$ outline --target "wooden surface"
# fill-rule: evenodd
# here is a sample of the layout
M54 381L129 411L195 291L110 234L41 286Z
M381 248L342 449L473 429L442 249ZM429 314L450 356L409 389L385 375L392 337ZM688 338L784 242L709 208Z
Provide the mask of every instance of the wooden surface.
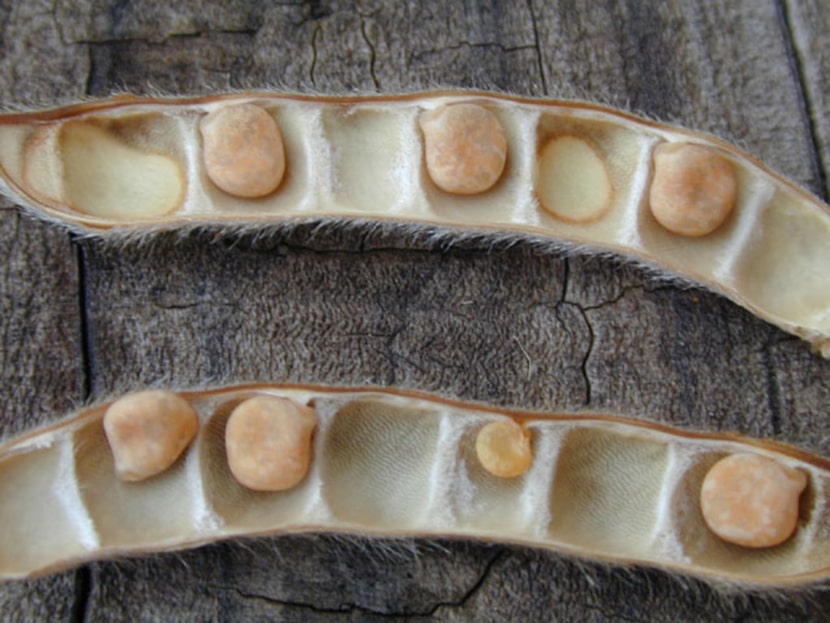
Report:
M21 213L7 202L0 205L0 238L5 258L0 276L0 389L4 437L54 419L86 401L145 384L187 386L250 380L399 385L466 399L544 410L594 408L709 430L730 430L787 441L829 455L830 366L792 338L713 294L676 287L614 260L546 253L522 242L508 248L484 238L448 246L396 229L302 227L258 238L205 232L158 236L141 245L79 240ZM484 87L531 95L565 96L600 101L725 137L826 199L830 140L830 6L817 0L640 3L636 1L576 2L282 2L261 10L256 1L192 2L187 9L171 9L167 0L140 3L0 0L0 102L7 108L44 105L120 91L181 94L264 86L315 92L396 92L438 87ZM529 549L451 541L345 539L338 536L269 538L217 544L182 553L92 564L57 576L0 585L0 619L84 621L382 621L566 621L829 620L830 596L825 590L773 595L720 591L652 569L608 567Z

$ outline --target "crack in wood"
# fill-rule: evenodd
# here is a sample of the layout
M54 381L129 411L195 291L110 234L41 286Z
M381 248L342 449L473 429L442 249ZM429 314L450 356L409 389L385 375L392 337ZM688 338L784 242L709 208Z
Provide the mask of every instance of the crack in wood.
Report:
M70 612L69 623L82 623L87 621L91 591L91 574L88 566L84 565L75 571L73 601Z
M369 71L374 87L378 91L380 91L380 82L376 74L375 68L376 58L376 51L375 46L368 35L366 28L367 28L367 21L365 18L361 20L361 34L369 49L370 54L369 67Z
M309 79L312 86L316 86L315 71L318 57L317 44L317 40L321 30L321 26L318 24L312 33L311 41L312 55L312 59L309 70Z
M545 74L543 58L536 16L533 6L532 0L527 0L527 4L529 12L534 40L534 46L537 56L537 64L543 92L544 95L549 95L547 84L547 80Z
M425 49L414 53L409 57L408 66L411 66L413 62L421 62L429 57L439 55L449 51L454 51L462 49L470 49L475 50L492 48L507 54L514 52L525 50L535 50L536 46L532 44L521 45L517 46L508 46L495 42L471 42L462 40L455 44L434 48Z
M259 593L246 592L239 587L213 584L209 589L226 592L231 592L246 600L256 600L270 605L312 612L320 614L343 615L358 613L392 619L404 617L408 620L412 617L432 617L440 610L463 610L466 605L482 588L492 574L493 569L496 564L508 556L507 550L499 549L487 562L481 573L471 585L458 599L436 602L429 609L421 610L383 611L353 603L343 604L338 607L325 607L306 602L283 599Z
M213 35L240 35L246 37L252 37L258 34L260 28L245 28L243 29L221 29L174 32L166 33L158 38L137 36L113 37L107 37L87 39L78 39L70 42L75 45L100 46L114 46L138 43L150 46L163 46L170 40L208 38Z
M559 308L566 305L574 307L582 318L587 329L589 338L587 347L580 363L580 369L585 385L585 397L583 405L588 407L592 401L592 382L588 370L588 363L592 355L595 342L595 332L585 310L578 305L564 301L561 305L557 305L556 314L559 319ZM564 321L560 317L560 322L565 325Z
M78 304L80 353L83 394L82 398L85 402L91 397L93 388L93 380L95 376L94 355L94 348L90 328L89 305L87 285L87 264L83 246L70 238L70 242L75 251L74 255L76 266L78 290Z
M766 342L761 351L763 366L766 375L767 399L767 404L770 414L770 423L773 434L776 437L780 436L782 431L783 399L782 392L775 371L773 363L774 357L772 350L777 344L777 340L771 339Z
M828 179L827 164L823 159L816 123L816 108L808 86L803 63L795 42L788 10L785 2L777 0L774 4L786 56L793 75L796 94L801 107L805 128L810 144L809 161L819 188L815 190L823 201L828 202Z

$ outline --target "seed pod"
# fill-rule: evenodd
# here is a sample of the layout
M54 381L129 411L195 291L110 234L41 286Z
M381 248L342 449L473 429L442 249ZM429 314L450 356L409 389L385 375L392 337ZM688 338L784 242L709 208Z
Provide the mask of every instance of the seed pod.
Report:
M547 239L587 250L616 253L722 294L771 323L810 342L824 357L830 354L830 213L824 203L771 172L745 153L717 139L586 103L519 98L495 94L438 92L384 97L320 97L246 93L182 100L115 98L45 112L0 115L0 186L25 206L86 231L137 231L206 224L256 228L296 218L380 220Z
M781 586L803 584L830 579L830 552L824 537L830 530L830 462L783 445L722 434L695 433L626 418L591 414L545 414L484 407L412 392L260 384L178 394L197 412L203 426L180 460L151 479L127 484L117 478L101 420L121 402L89 408L75 417L0 445L0 578L26 577L113 555L179 549L234 536L316 530L374 535L418 535L502 540L622 564L655 565L711 581L752 586ZM711 530L711 502L719 503L723 472L736 474L742 479L757 483L784 477L789 525L784 543L754 537L740 545L725 541ZM261 451L253 436L231 432L253 412L254 429L262 431L263 448L286 439L283 423L299 435L286 445L299 451L301 469L289 469L290 482L276 490L253 490L237 478L234 453L249 446L256 463L272 464L272 453ZM521 440L533 436L533 458L521 477L497 477L482 467L481 457L504 456L500 442L518 429ZM524 466L526 454L507 452L511 467ZM277 436L268 431L273 413L281 423ZM484 430L495 442L478 443ZM310 446L306 443L316 420L317 428ZM228 434L237 440L226 447Z

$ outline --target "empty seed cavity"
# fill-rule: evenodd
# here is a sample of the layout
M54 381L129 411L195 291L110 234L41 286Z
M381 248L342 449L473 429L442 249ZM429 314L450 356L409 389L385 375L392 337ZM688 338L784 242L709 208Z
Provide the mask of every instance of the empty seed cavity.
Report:
M210 113L201 120L200 129L203 141L203 158L207 175L214 184L228 194L244 198L256 198L268 195L277 189L282 181L285 170L285 155L283 139L278 125L274 118L262 108L251 104L238 104L221 108Z
M563 135L554 138L547 142L539 154L536 191L542 206L555 217L566 222L583 223L594 221L603 216L610 207L613 197L613 186L604 158L596 147L587 140L572 135Z
M706 523L715 534L725 541L752 548L759 548L775 546L787 540L794 532L798 523L799 499L807 484L807 477L805 473L782 464L775 460L751 453L738 453L722 459L711 468L704 479L701 490L701 508Z
M311 408L300 405L289 399L272 396L258 396L244 401L233 410L226 424L225 441L228 461L231 471L238 482L248 488L260 491L283 491L294 487L302 481L309 469L312 451L312 436L317 424L317 413Z
M771 441L679 430L623 416L502 410L394 388L353 388L259 383L197 390L180 395L164 391L140 392L114 402L106 409L94 407L0 445L0 580L20 578L114 555L176 550L230 537L313 531L353 533L393 537L480 538L568 552L599 561L654 565L715 581L757 587L805 585L830 578L827 532L830 525L830 461ZM123 484L113 475L112 454L119 470L152 474L170 464L167 472L140 483ZM179 456L197 430L196 410L207 419L195 442Z
M671 232L690 237L704 236L716 230L727 218L732 211L737 197L737 182L734 168L729 160L707 147L685 143L663 143L654 148L654 173L649 196L650 208L656 220L665 228Z
M194 438L199 428L199 420L196 412L187 400L172 392L164 390L148 390L127 395L111 404L103 416L103 427L114 458L116 474L120 480L131 482L140 481L156 475L168 469L177 459Z
M477 435L475 445L477 457L485 470L494 475L503 478L510 478L522 475L528 470L531 465L533 457L531 446L531 434L526 428L513 420L500 420L486 425L480 429Z
M444 191L455 194L466 195L481 193L493 187L503 174L507 156L507 139L505 130L501 122L493 112L477 104L453 104L439 107L422 113L419 118L419 123L424 136L426 165L428 173L434 184Z

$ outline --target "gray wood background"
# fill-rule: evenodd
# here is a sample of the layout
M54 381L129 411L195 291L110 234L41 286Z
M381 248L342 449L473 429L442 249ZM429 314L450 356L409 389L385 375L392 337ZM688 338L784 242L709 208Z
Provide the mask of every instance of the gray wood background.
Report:
M385 384L430 390L454 397L543 410L597 408L706 430L732 430L786 441L829 455L830 364L809 353L808 347L713 294L673 286L620 262L542 252L525 241L505 248L486 238L447 246L395 229L301 227L262 237L217 236L218 231L160 235L143 245L78 240L5 204L0 205L0 391L4 437L53 420L78 405L124 389L166 383L182 387L259 379L347 384ZM263 86L315 92L397 92L439 87L484 87L531 95L577 97L599 101L729 138L826 200L830 154L830 11L821 0L764 0L644 3L638 0L490 2L278 2L200 0L170 9L168 0L137 1L0 0L0 103L10 110L120 92L190 94ZM780 595L723 592L652 569L608 567L531 549L453 541L394 541L303 536L221 543L182 553L92 564L55 576L0 585L0 619L75 621L387 621L695 621L700 620L783 621L829 620L830 596L821 590Z

